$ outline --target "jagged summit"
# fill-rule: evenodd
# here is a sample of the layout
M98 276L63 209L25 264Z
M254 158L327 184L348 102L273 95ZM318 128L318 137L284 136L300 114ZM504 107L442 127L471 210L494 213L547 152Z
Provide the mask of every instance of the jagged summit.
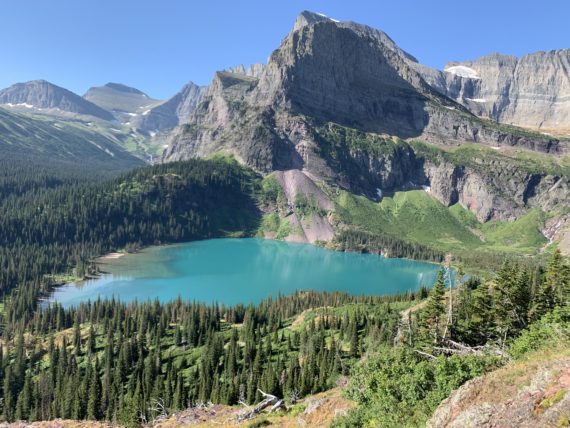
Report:
M174 160L197 156L206 156L218 150L229 150L249 165L261 171L307 167L307 153L319 151L318 147L300 149L299 142L311 140L306 118L323 123L331 122L366 132L386 134L406 139L416 138L440 144L472 142L494 145L514 145L542 151L557 151L557 142L541 136L514 135L498 128L496 124L479 120L459 103L454 101L428 82L415 59L397 46L393 40L383 32L361 24L337 21L319 14L305 11L299 15L292 30L270 56L267 64L258 75L243 79L238 78L239 74L228 76L217 73L212 83L187 121L188 125L176 131L163 159ZM326 168L321 162L308 162L316 175L321 175Z
M296 31L302 27L307 25L311 25L320 22L332 22L337 23L340 21L330 18L322 13L318 13L305 10L299 14L294 24L293 31Z
M164 102L153 107L133 119L133 124L138 128L145 131L154 132L173 128L187 121L191 113L200 101L207 88L203 86L199 86L190 81L177 93L172 97Z
M560 191L546 192L556 184L556 179L546 175L532 178L524 171L502 173L503 166L486 166L480 170L446 162L432 162L406 142L392 146L390 141L407 140L437 145L458 146L467 143L494 147L508 146L558 154L566 147L555 138L501 125L478 117L460 103L449 97L431 82L428 70L400 48L383 32L364 25L337 21L313 13L302 12L292 30L270 56L267 64L256 77L243 74L244 68L240 67L232 72L218 72L185 124L172 132L162 158L164 162L209 156L219 152L230 153L238 160L263 174L274 173L283 179L284 186L296 187L307 181L320 180L376 199L383 193L423 186L444 205L460 203L469 208L480 220L517 218L529 205L541 206L565 199L566 181L561 181ZM454 77L453 73L437 72Z

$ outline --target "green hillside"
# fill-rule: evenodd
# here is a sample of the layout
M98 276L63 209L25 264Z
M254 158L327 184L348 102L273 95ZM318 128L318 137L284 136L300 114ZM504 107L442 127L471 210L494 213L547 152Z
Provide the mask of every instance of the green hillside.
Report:
M81 122L63 121L45 116L34 115L34 116L10 112L0 107L0 158L5 159L34 159L39 162L70 162L76 165L81 165L87 169L124 170L143 165L143 161L132 155L119 145L120 141L98 131Z
M348 225L371 233L382 234L455 253L462 253L475 250L479 252L503 252L524 255L534 255L548 242L539 230L545 219L544 213L535 208L513 222L503 221L495 221L480 223L470 211L458 204L450 207L445 206L422 190L396 192L392 197L386 197L379 203L362 196L354 195L344 191L339 191L335 200L337 205L336 211L342 221Z

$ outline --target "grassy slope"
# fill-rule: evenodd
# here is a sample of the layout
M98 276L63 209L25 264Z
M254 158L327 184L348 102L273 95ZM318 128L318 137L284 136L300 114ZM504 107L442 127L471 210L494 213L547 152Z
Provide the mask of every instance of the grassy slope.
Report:
M402 239L454 252L475 251L496 251L533 256L547 241L538 229L544 220L544 214L539 210L535 209L513 222L494 221L483 224L478 221L472 213L458 204L451 207L446 207L424 191L416 191L398 192L391 197L386 197L379 203L342 191L336 196L337 212L345 223L373 233L385 233Z
M48 161L99 162L107 166L115 164L119 168L130 168L143 165L143 162L131 155L123 148L120 140L107 133L102 132L93 124L93 129L86 124L76 121L64 121L40 115L30 115L10 112L4 109L0 109L0 149L3 157L20 156L44 158Z

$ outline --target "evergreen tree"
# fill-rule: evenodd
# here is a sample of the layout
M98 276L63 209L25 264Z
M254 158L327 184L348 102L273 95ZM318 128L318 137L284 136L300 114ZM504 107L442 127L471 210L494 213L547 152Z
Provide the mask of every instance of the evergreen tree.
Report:
M424 311L424 321L428 334L432 337L434 342L439 341L440 331L445 312L445 304L444 300L445 292L445 285L443 268L438 273L436 281L428 297Z

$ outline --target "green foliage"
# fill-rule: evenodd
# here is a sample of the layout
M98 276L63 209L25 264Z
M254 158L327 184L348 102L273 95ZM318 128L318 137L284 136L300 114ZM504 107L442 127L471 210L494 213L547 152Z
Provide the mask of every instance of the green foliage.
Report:
M36 299L53 284L48 274L74 274L81 277L94 272L89 259L110 251L135 249L147 245L241 234L253 235L259 224L256 194L259 179L253 172L236 164L221 160L195 161L158 165L133 171L111 181L50 186L31 191L21 190L21 195L0 201L0 292L7 293L16 285L22 285L11 295L5 312L8 319L18 319L35 307Z
M12 326L17 331L0 353L0 377L5 381L0 387L5 421L19 417L29 420L61 418L100 420L117 419L123 426L139 426L142 414L148 421L155 416L155 403L160 402L172 412L202 402L237 404L240 397L250 403L259 401L258 388L281 397L301 397L331 388L339 375L344 374L367 352L392 343L392 333L399 321L399 312L393 308L407 307L416 297L413 293L403 296L379 297L356 297L341 293L323 293L306 292L276 299L269 299L256 306L235 305L231 307L174 301L166 304L152 302L124 304L115 300L85 303L76 308L64 309L58 305L47 306L35 312L32 320ZM301 323L292 321L312 307L315 315ZM24 341L24 330L30 339ZM68 338L69 329L74 333Z
M509 352L514 358L518 359L531 352L541 349L555 349L561 346L570 346L570 306L557 307L539 320L533 323L510 345Z
M445 293L446 287L444 279L444 273L442 269L438 273L436 281L433 287L430 291L423 314L424 318L423 321L428 331L429 336L433 337L436 344L440 334L445 312Z
M335 423L336 427L372 426L376 427L413 426L422 426L442 400L466 381L481 374L494 365L496 361L490 358L453 356L449 358L439 357L433 360L426 360L407 348L382 349L367 362L354 368L346 394L360 405L357 409Z

